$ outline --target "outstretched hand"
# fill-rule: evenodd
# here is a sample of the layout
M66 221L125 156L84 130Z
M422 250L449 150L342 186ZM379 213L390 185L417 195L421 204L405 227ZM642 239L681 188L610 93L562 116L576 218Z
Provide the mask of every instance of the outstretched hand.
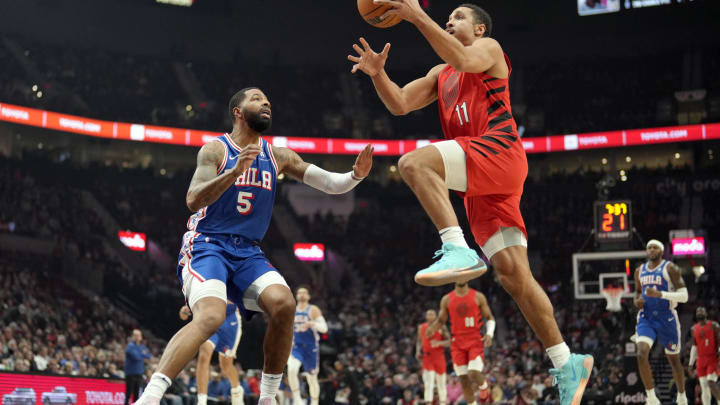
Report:
M353 167L353 172L354 176L358 178L362 178L367 177L372 167L372 156L374 149L371 144L367 144L357 157L355 163Z
M353 44L353 49L357 52L358 56L350 55L346 56L348 60L355 63L352 67L351 71L353 74L360 70L368 75L372 77L376 75L382 71L386 62L390 48L390 43L386 43L382 51L379 53L374 52L366 40L362 36L359 40L363 47L362 48L357 44Z

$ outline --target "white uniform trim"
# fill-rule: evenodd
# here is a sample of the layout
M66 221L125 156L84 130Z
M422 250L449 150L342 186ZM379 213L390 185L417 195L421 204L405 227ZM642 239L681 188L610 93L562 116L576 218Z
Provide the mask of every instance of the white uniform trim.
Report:
M469 361L468 365L457 365L453 363L453 367L455 372L457 376L467 375L469 370L480 372L482 372L484 368L484 362L481 355L478 355L476 358Z
M268 287L275 284L282 285L289 289L289 288L286 282L279 272L275 271L269 271L262 275L251 284L245 292L243 298L243 306L250 311L263 312L258 303L258 300L263 291Z
M449 189L464 192L468 189L466 158L465 152L455 140L448 140L432 143L431 145L438 149L442 157L445 171L445 182Z
M500 227L500 229L493 234L481 248L486 257L489 259L495 254L500 251L511 246L522 246L527 248L527 241L523 232L518 227Z
M481 372L484 370L484 362L482 356L478 356L474 359L469 361L468 368L470 370Z
M182 271L183 287L183 291L189 306L192 309L199 300L208 297L215 297L220 299L227 303L227 291L225 283L219 280L211 279L202 281L192 274L190 270L190 261L188 260Z
M647 343L651 349L654 343L654 340L647 336L642 336L638 335L638 336L636 339L636 344L640 344L638 343L643 342Z

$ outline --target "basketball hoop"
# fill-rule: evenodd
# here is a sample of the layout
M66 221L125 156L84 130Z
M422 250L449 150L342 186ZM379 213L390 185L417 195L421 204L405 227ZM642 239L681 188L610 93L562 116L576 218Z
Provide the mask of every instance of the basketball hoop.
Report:
M609 287L602 290L602 294L605 298L607 302L606 310L612 312L618 312L622 310L621 303L623 289L616 287Z

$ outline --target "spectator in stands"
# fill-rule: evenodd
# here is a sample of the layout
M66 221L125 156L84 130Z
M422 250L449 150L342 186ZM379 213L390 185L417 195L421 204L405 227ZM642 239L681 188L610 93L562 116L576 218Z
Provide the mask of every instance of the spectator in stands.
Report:
M151 357L150 351L142 342L142 332L138 329L134 329L132 333L132 337L126 348L125 369L126 392L125 399L125 405L129 404L131 394L133 398L133 402L139 398L139 393L145 371L144 362Z
M209 383L208 390L208 402L217 405L228 405L229 403L231 386L229 380L216 371L212 370L211 375L212 378Z

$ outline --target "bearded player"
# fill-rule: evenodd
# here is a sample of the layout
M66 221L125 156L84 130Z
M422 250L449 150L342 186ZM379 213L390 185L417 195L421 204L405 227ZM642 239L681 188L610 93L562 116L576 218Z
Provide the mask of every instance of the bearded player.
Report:
M418 326L418 330L416 344L416 358L422 361L422 375L424 390L424 395L423 399L426 404L432 404L434 387L437 381L437 387L439 402L440 405L447 405L447 386L446 363L444 348L450 346L450 335L445 324L431 336L426 335L427 327L437 319L437 312L432 309L426 310L426 321Z
M527 255L527 235L520 209L520 201L528 169L526 157L511 110L509 90L510 62L498 42L490 37L492 22L487 12L473 4L462 4L451 13L444 30L430 19L415 0L376 0L375 4L392 6L387 15L396 15L416 26L444 63L433 67L425 76L400 87L390 79L384 68L390 48L388 43L378 55L362 37L362 47L353 45L359 56L347 55L353 63L352 72L362 71L371 77L379 97L392 114L401 115L423 108L437 100L443 131L447 140L426 146L406 154L399 161L400 173L417 197L438 231L443 244L437 262L416 274L415 279L419 284L430 286L466 281L481 275L488 269L475 251L469 248L449 199L448 189L460 192L463 197L471 229L476 241L493 266L503 287L513 298L547 351L554 367L551 371L559 388L561 404L579 404L593 366L593 356L571 354L558 328L549 298L532 276Z
M664 246L660 241L653 239L648 242L646 246L647 262L635 270L635 294L634 305L640 310L637 315L636 340L638 351L637 357L639 374L646 390L646 405L659 405L660 402L655 393L653 377L649 362L649 356L650 350L655 341L665 348L665 353L672 370L673 377L677 387L677 405L687 405L684 370L679 355L681 348L681 333L680 318L675 309L678 302L683 303L688 302L688 292L681 275L681 270L673 263L663 259Z
M312 187L330 194L344 193L354 188L369 172L372 166L372 148L369 144L358 156L352 171L345 173L332 173L305 162L298 154L287 148L273 146L261 137L261 133L269 128L271 123L271 104L264 93L256 87L241 89L230 98L229 111L233 124L232 132L218 137L205 144L198 153L197 166L186 196L186 204L191 211L197 211L188 221L188 232L184 234L178 262L177 272L187 303L193 314L192 320L175 334L164 351L157 368L138 401L139 405L157 405L173 380L198 351L199 347L225 322L228 298L236 304L246 319L253 313L262 312L267 315L267 327L263 343L264 361L258 404L265 405L274 404L292 345L296 300L281 274L272 266L259 245L269 226L273 209L278 175L283 173Z
M701 306L696 309L696 317L698 321L692 328L693 343L690 356L689 365L690 366L697 362L696 368L701 388L701 393L702 405L710 405L713 396L720 405L720 388L717 383L718 373L718 350L720 350L720 325L715 321L708 321L706 308Z
M227 378L231 385L231 405L244 405L244 389L240 383L238 371L233 364L240 339L242 335L242 327L241 316L237 306L228 300L225 321L215 333L199 348L196 371L197 393L197 405L207 405L211 358L214 351L218 352L218 359L222 374ZM189 307L186 305L180 308L179 316L185 322L192 314Z
M288 384L292 390L293 405L302 405L298 376L301 365L306 374L310 399L310 405L318 405L320 390L318 378L319 354L319 333L326 333L328 329L327 323L318 307L309 303L311 297L307 286L299 286L296 291L296 300L297 304L294 321L294 334L292 350L288 362Z
M452 338L450 347L452 360L455 373L459 376L463 391L463 395L468 405L476 405L474 393L474 387L478 388L482 400L488 399L489 391L487 382L483 372L485 367L484 358L484 348L491 346L495 328L495 321L485 295L469 287L467 283L455 283L455 289L441 298L439 317L426 329L426 336L430 337L438 331L450 317ZM486 323L486 331L484 337L480 330L484 319Z

